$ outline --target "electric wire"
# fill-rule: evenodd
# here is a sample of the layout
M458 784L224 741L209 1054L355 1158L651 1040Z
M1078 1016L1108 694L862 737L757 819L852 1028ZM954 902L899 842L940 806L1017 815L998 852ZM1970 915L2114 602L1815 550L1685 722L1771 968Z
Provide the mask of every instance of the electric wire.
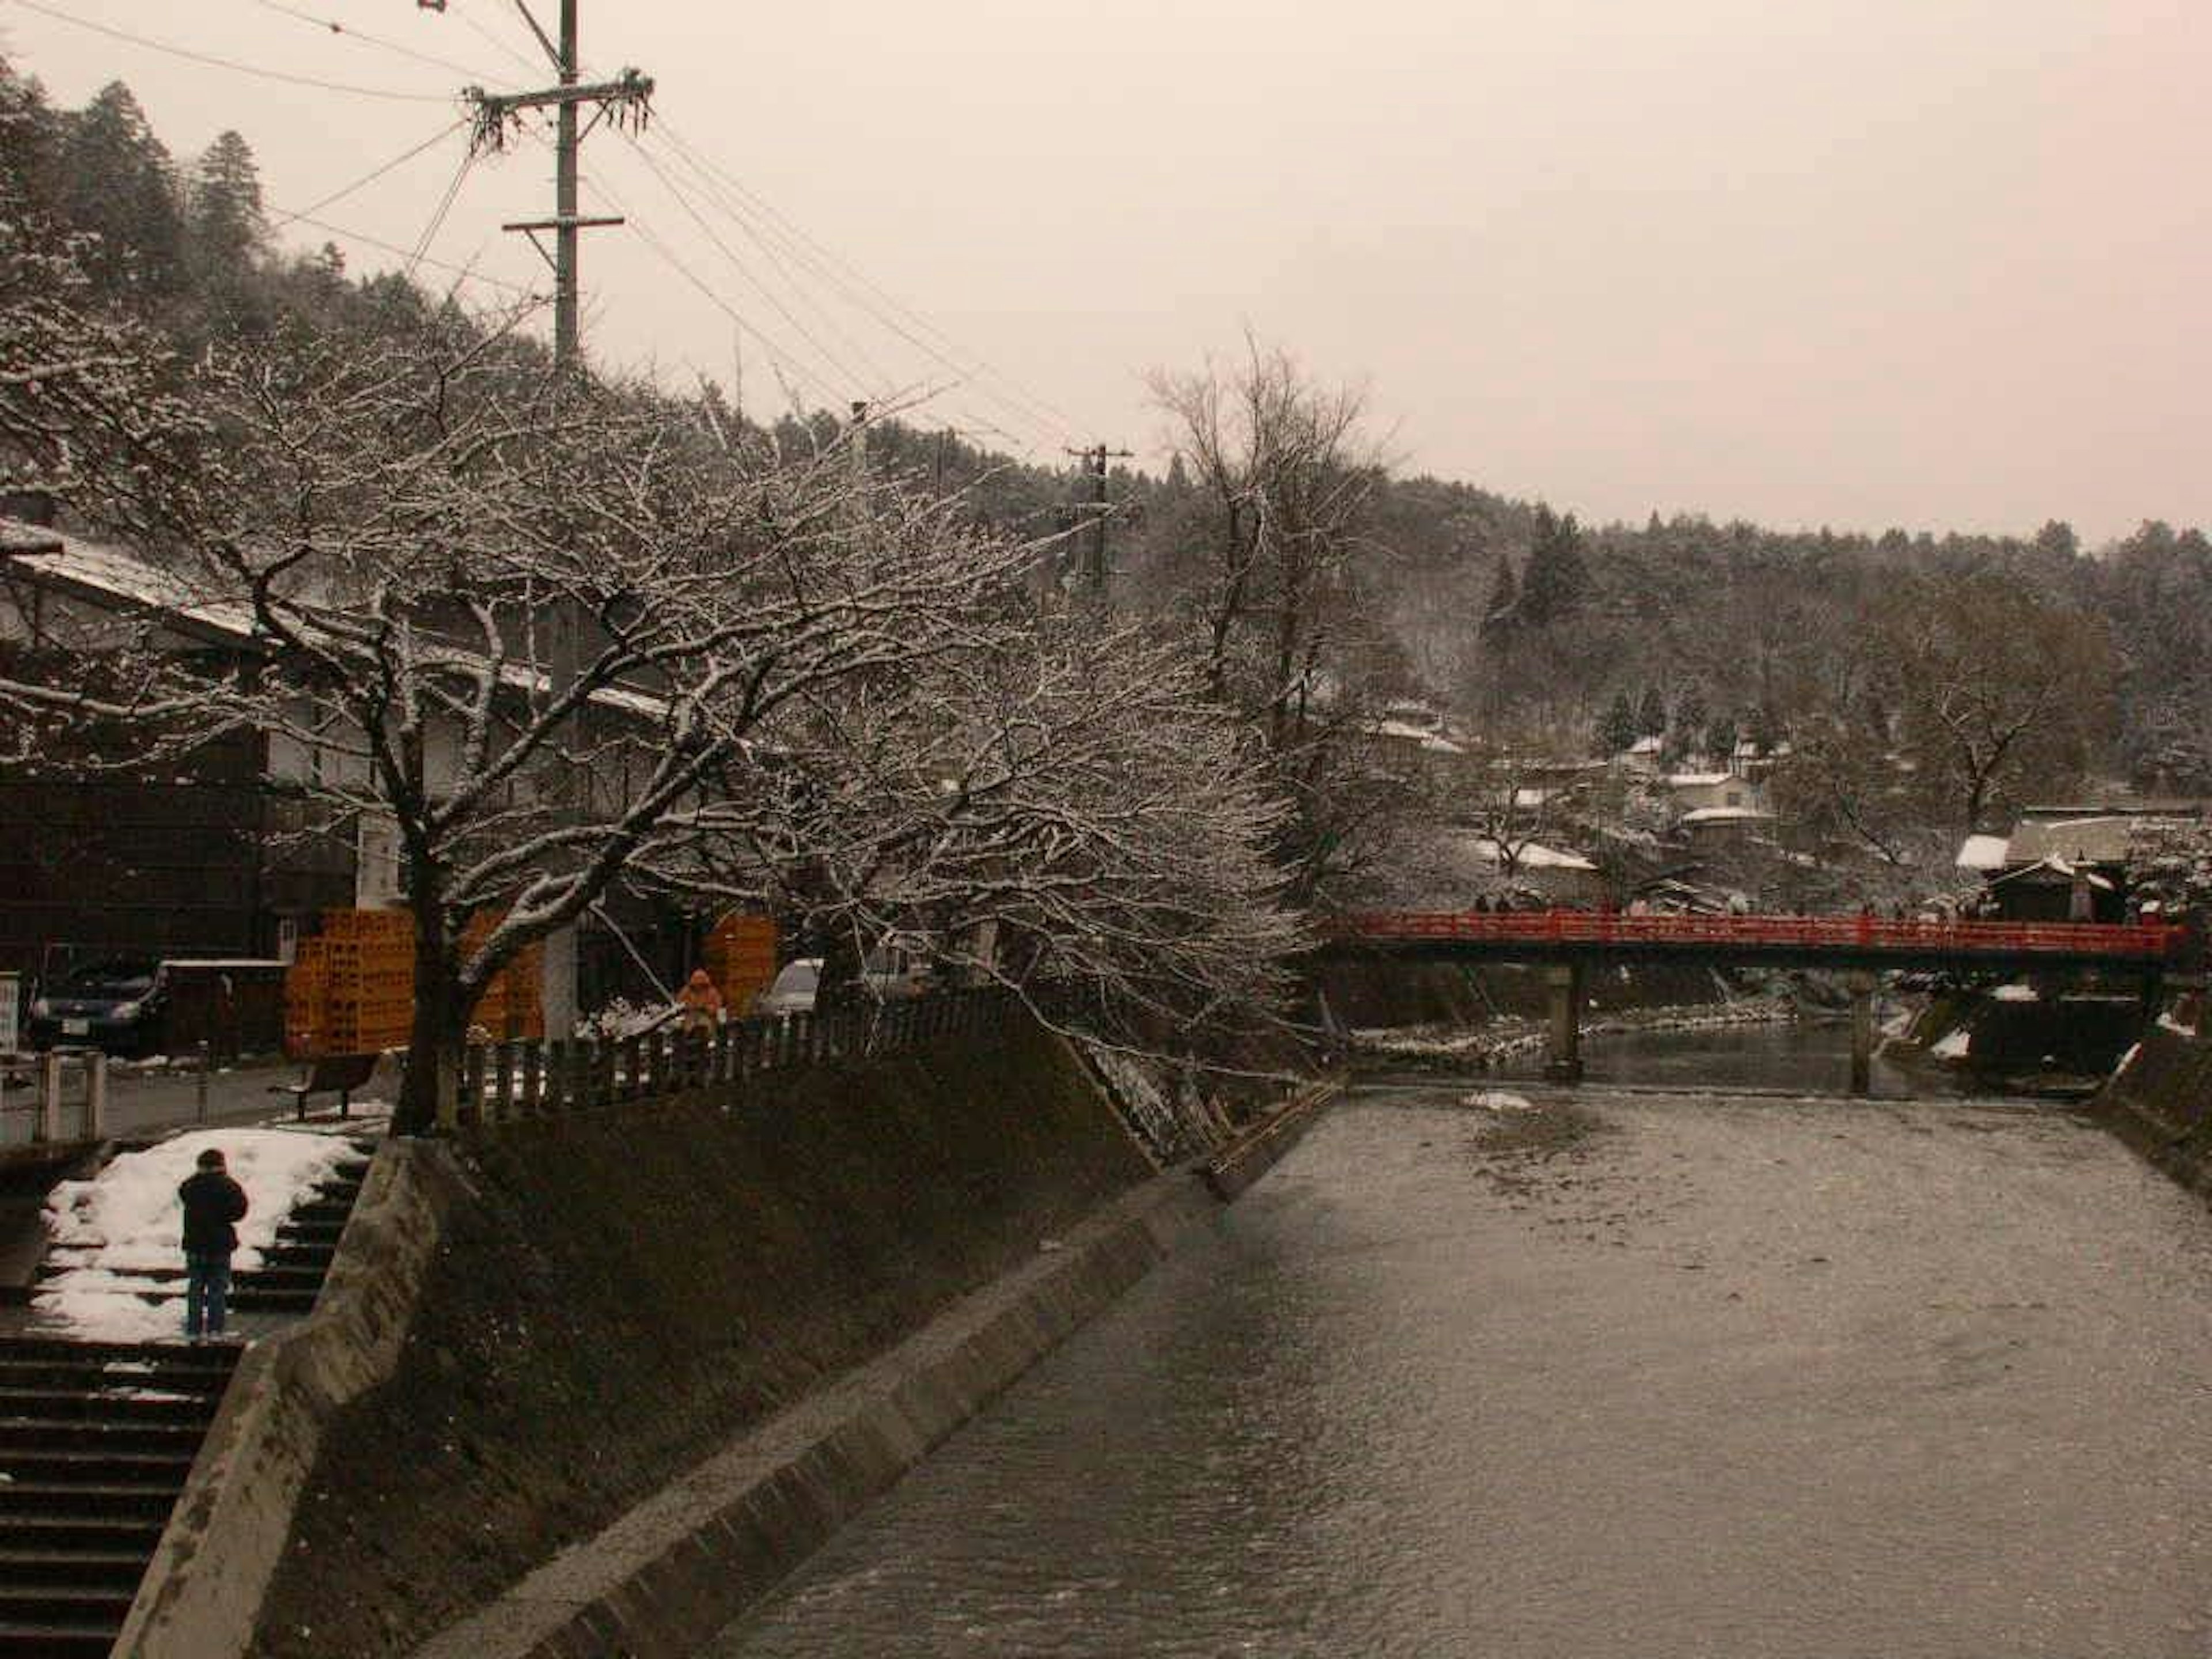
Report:
M750 335L763 349L779 374L796 381L828 405L835 402L834 395L812 371L802 368L799 358L737 309L708 282L698 275L660 236L603 180L596 178L584 181L586 188L605 198L607 204L623 215L628 226L641 241L744 334Z
M504 38L501 37L477 21L473 14L473 0L457 8L453 0L448 0L447 14L456 17L466 27L527 72L535 76L545 68L542 63L530 58Z
M787 246L822 280L841 291L856 307L936 364L951 372L961 384L982 395L1002 411L1004 416L1034 432L1042 430L1047 435L1042 441L1020 437L996 426L990 429L1029 452L1042 441L1048 447L1054 442L1073 442L1073 426L1042 400L1010 394L994 386L990 378L923 339L886 314L861 292L786 236ZM711 175L704 175L709 197L750 234L754 230L752 216L714 186ZM696 172L703 158L694 155L690 162Z
M751 271L702 214L688 196L657 162L629 139L633 150L744 282L750 285L793 331L809 345L817 358L834 369L836 377L862 391L872 390L868 377L859 373L823 344ZM888 390L888 382L872 389L878 395Z
M1038 419L1030 411L1001 398L995 400L1006 406L1006 417L1031 428L1031 435L1022 435L967 410L957 409L951 410L956 416L1012 444L1025 454L1033 453L1040 444L1034 434ZM720 202L711 179L706 179L703 186L709 201L720 207L767 257L777 272L799 295L805 296L805 288L775 252L774 245L762 239L756 229L743 216L731 211L728 204ZM702 228L748 280L796 327L797 322L712 230L702 223ZM682 185L657 164L655 159L639 149L639 157L672 193L684 202L696 221L700 216L690 203ZM957 363L945 362L942 354L932 351L927 354L983 392L989 392L989 388L976 382L969 371ZM855 349L874 371L878 381L888 386L895 382L861 347ZM850 340L850 337L831 321L829 326L842 339ZM926 404L937 394L929 392L916 401ZM804 336L821 349L810 332ZM816 305L817 314L828 315ZM631 141L633 149L638 149L635 140Z
M294 19L319 30L454 73L479 80L499 78L487 76L480 70L366 33L334 19L322 17L276 0L252 0L264 9Z
M286 216L285 222L302 224L404 258L414 257L408 248L362 232L317 217L307 211ZM538 290L508 279L480 274L470 268L425 255L416 260L419 264L449 272L471 282L530 297L542 297Z
M343 83L273 70L182 47L85 19L37 0L11 0L17 6L91 32L194 63L275 82L342 94L395 101L451 103L450 94L415 93Z
M321 210L360 191L440 143L468 124L465 117L452 123L432 136L295 213L270 221L270 229L280 229L294 222Z
M1027 405L1030 414L1049 417L1047 423L1072 430L1079 424L1067 413L974 352L969 352L943 328L904 303L777 209L688 138L659 111L652 133L686 156L696 172L708 175L726 188L725 210L734 213L742 203L804 252L817 269L848 291L855 284L939 343L936 348L914 338L901 324L866 306L858 295L851 295L889 329L965 378L981 372L1006 388L997 401L1011 397Z
M1073 422L1047 402L1023 392L1018 385L977 357L964 361L947 354L960 349L943 331L905 307L755 196L757 207L750 210L731 195L744 186L673 131L665 134L678 154L702 179L708 197L737 222L756 236L753 216L757 212L769 230L781 236L794 255L890 332L986 395L1015 417L1055 429L1073 430ZM946 343L944 349L918 337L853 285L859 283ZM988 383L987 375L1008 388L1002 392ZM841 265L852 275L850 282L836 269Z
M769 265L799 301L811 311L823 328L869 370L875 385L887 388L897 383L895 377L809 293L805 284L794 276L773 244L762 238L750 225L733 218L733 222L767 260ZM631 137L630 143L639 159L673 195L679 187ZM713 204L710 182L708 201Z
M445 193L408 260L403 274L411 282L428 248L443 226L476 158L472 150L465 154Z

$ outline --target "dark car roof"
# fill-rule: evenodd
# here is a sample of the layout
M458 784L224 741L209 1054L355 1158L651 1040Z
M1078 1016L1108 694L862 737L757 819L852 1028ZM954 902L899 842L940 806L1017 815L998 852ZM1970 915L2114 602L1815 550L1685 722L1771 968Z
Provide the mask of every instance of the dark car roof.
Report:
M70 985L115 984L139 981L151 981L157 974L160 964L154 958L107 958L71 969L64 977L63 982Z

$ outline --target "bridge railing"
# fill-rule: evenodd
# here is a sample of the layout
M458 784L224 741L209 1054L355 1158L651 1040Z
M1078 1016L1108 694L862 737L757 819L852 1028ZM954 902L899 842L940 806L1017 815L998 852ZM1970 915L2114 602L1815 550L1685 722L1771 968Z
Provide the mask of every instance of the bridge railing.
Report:
M1330 930L1338 938L1388 940L1454 940L1503 945L1674 945L1816 950L1910 955L2047 955L2131 961L2164 960L2179 950L2186 929L2154 920L2129 924L1889 920L1869 915L1826 916L1632 915L1620 912L1555 909L1513 912L1369 912L1345 915Z

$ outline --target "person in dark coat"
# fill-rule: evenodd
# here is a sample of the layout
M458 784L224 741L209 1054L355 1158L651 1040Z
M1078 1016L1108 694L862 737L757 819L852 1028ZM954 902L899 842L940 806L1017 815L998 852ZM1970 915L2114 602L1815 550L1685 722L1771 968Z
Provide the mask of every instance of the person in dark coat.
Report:
M183 1243L187 1271L185 1335L192 1340L223 1332L233 1254L239 1244L234 1224L246 1215L249 1203L244 1189L228 1173L223 1152L210 1147L198 1154L196 1172L181 1183L177 1192L184 1212Z

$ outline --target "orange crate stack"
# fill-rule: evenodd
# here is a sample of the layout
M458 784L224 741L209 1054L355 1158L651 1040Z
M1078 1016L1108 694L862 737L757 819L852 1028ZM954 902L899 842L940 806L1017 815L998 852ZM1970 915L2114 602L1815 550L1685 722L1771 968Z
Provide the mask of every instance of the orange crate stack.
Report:
M721 917L703 944L702 965L720 992L726 1006L734 1017L748 1008L755 994L773 981L778 967L778 936L774 918L733 910Z
M288 1056L307 1059L323 1051L323 1036L327 1017L328 972L321 939L311 938L300 942L295 961L287 970L285 984L285 1047Z

